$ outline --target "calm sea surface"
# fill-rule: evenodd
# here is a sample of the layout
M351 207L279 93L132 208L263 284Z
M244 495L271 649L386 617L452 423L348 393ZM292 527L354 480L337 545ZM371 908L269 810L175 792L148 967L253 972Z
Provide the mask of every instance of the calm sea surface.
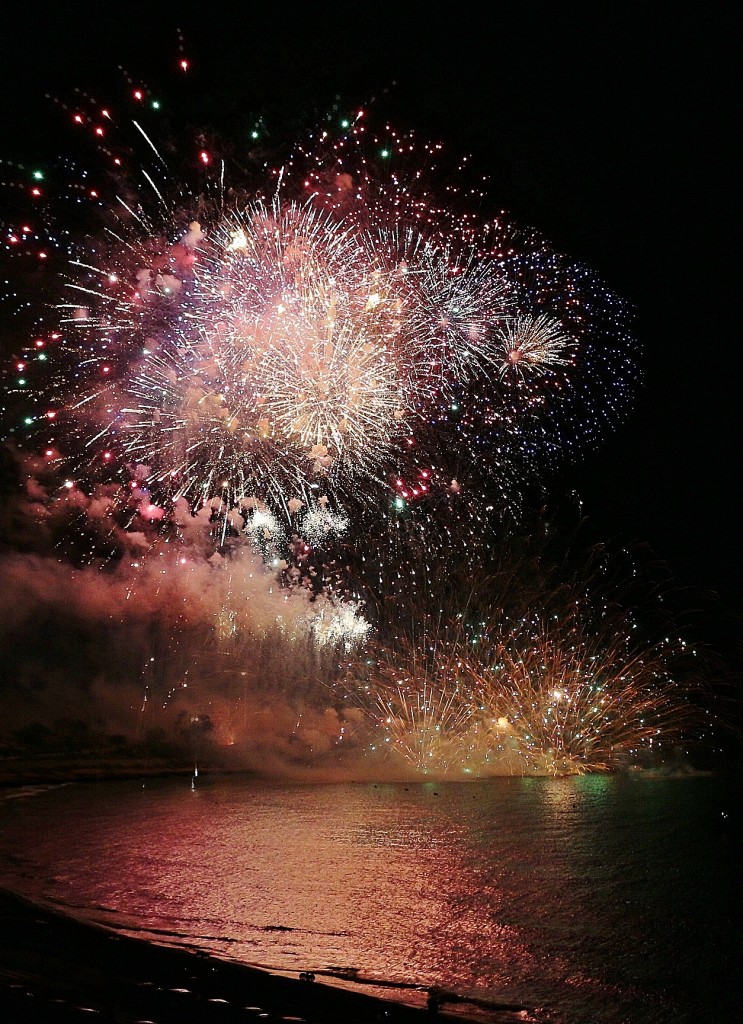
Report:
M703 1024L737 1020L742 1000L740 786L724 778L593 777L570 779L507 779L470 783L279 785L238 777L199 779L194 792L186 780L70 785L44 791L0 794L0 874L6 887L138 934L288 971L355 968L366 978L451 988L525 1002L535 1008L529 1019L570 1024Z

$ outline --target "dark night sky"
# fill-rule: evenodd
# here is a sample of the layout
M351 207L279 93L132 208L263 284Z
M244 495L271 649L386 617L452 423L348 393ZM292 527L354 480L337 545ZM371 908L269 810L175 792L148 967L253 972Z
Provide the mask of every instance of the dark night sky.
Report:
M182 29L194 71L193 89L203 110L253 110L305 119L305 127L339 95L351 109L396 83L384 108L396 125L445 141L453 151L468 152L490 176L493 204L510 210L519 223L535 226L560 250L587 264L636 307L644 380L629 422L575 470L572 477L601 536L646 541L686 585L717 591L730 608L743 609L740 591L741 542L740 419L741 340L733 328L737 182L732 181L736 130L732 4L655 5L498 3L487 4L273 4L60 4L55 11L15 4L14 25L7 27L0 79L5 100L0 118L0 157L23 162L39 152L33 125L54 122L43 92L103 89L117 63L142 73L166 93L177 57L176 27Z

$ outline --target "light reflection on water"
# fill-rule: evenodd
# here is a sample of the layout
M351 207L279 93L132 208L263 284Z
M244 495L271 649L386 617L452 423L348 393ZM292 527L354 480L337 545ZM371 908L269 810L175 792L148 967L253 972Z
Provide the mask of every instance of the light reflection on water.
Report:
M1 803L0 863L8 885L30 896L84 908L95 918L254 963L295 971L347 967L387 980L495 991L499 996L543 1007L537 1017L577 1024L651 1024L731 1020L740 978L738 925L740 853L730 826L739 807L729 783L718 779L637 779L593 776L571 779L501 779L483 783L281 786L240 778L202 779L194 793L182 780L73 786Z

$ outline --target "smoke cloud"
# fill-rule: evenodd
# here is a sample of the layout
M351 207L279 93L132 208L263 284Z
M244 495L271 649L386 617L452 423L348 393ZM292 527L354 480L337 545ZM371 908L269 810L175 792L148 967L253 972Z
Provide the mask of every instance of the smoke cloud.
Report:
M5 713L1 732L5 744L39 726L56 731L73 721L99 733L116 734L137 745L159 741L220 751L236 765L283 773L317 767L351 742L361 716L357 709L347 709L330 683L350 645L365 635L366 625L355 609L298 586L288 587L278 578L285 564L275 557L266 562L261 530L231 530L228 538L216 534L214 502L194 511L181 499L163 533L162 510L151 509L146 491L138 491L136 470L124 528L114 486L100 487L89 495L70 482L61 489L47 461L14 457L0 517L3 546L0 555L0 654L5 667L2 691ZM244 509L231 513L231 526L244 526L252 510Z

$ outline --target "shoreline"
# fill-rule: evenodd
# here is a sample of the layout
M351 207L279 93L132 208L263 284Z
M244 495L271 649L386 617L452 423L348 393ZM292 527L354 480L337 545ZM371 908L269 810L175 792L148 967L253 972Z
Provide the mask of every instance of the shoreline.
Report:
M194 774L194 763L183 758L133 757L108 758L95 755L47 755L34 757L0 757L0 791L11 789L45 785L58 785L68 783L122 781L137 779L176 777L188 778ZM204 774L253 774L246 769L219 764L205 763L202 770Z
M489 1005L477 1011L475 1004L461 1002L463 1013L450 1012L457 1001L455 993L420 989L420 1008L344 987L342 977L337 984L311 979L295 978L193 951L127 936L34 903L6 889L0 887L0 1017L16 1024L65 1024L96 1019L114 1024L180 1024L187 1019L206 1024L244 1024L251 1021L303 1021L318 1024L422 1024L429 1021L511 1023L523 1018L514 1005Z
M0 757L0 792L31 787L69 784L194 777L194 765L191 759L167 757L103 757L96 755L44 755L35 757ZM456 777L443 774L439 776L424 776L414 773L387 773L383 779L374 774L332 772L305 767L293 772L271 775L271 781L293 784L377 783L381 782L406 784L433 782L467 783L512 778L555 778L549 775L497 775ZM685 764L649 767L639 765L604 773L594 773L607 778L699 778L715 776L738 776L741 770L740 764L700 768ZM200 777L240 776L257 779L266 777L249 767L225 760L204 758L199 761L198 772ZM569 774L557 777L568 779L582 776Z

